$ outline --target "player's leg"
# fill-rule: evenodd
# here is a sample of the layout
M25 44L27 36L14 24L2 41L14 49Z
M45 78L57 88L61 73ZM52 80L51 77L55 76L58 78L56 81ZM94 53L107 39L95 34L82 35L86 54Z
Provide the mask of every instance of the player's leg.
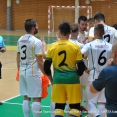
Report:
M63 117L64 115L64 110L66 102L66 99L67 97L64 84L53 84L52 91L52 102L55 102L55 109L54 114L55 112L55 117Z
M66 101L66 108L65 106L66 113L66 117L70 117L70 109L68 101Z
M101 116L101 117L105 117L105 105L106 101L105 94L105 88L100 92L98 100L98 109Z
M30 115L30 98L26 96L24 96L23 107L23 109L24 117L29 117Z
M27 97L27 93L28 95L27 91L27 87L26 76L24 75L20 75L19 83L20 85L20 95L23 95L24 97L22 108L23 108L24 117L29 117L30 113L30 98Z
M82 76L80 78L80 83L82 87L81 86L82 96L82 102L85 103L84 94L84 90L88 81L88 74L84 72ZM85 105L81 105L80 108L81 111L87 111L87 109L83 106ZM83 60L86 66L88 65L88 59L85 59Z
M38 76L40 75L35 75L37 76L27 76L27 83L28 97L33 98L32 107L32 109L33 117L40 117L40 109L41 105L40 105L42 94L42 79Z
M2 65L0 60L0 80L2 78L1 71ZM0 106L1 105L4 103L0 102Z
M1 60L0 62L0 80L2 77L1 73L2 65Z
M51 102L50 109L51 107L51 117L55 117L54 113L55 107L55 102Z
M80 117L80 110L81 96L81 88L80 84L66 84L66 90L68 101L70 108L70 116L73 117Z
M92 117L98 117L99 115L98 111L96 106L99 94L100 93L94 94L93 95L90 91L90 83L91 83L89 80L86 86L85 94L86 100L86 107L88 111L89 115L89 117L91 116Z

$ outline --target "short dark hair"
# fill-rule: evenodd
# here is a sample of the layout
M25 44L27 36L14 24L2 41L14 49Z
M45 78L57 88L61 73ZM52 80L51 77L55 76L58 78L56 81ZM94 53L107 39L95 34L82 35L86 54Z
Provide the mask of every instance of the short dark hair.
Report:
M96 26L95 24L94 31L97 31L99 35L99 36L103 36L104 34L104 25L102 24L97 24Z
M32 28L32 27L36 27L36 22L37 24L36 20L32 19L28 19L24 21L26 22L24 24L26 32L30 32Z
M75 33L80 29L78 29L78 25L76 24L71 24L71 30L74 34Z
M105 23L105 18L104 14L103 14L99 12L100 13L96 13L94 16L94 20L96 20L100 22L100 21L104 21Z
M58 27L58 28L60 31L62 35L67 36L65 35L70 34L71 30L70 24L68 22L64 21L61 23L60 24Z
M113 26L117 31L117 24L114 24Z
M94 22L94 18L89 18L87 21L88 23L93 22Z
M83 16L80 16L78 19L78 23L80 23L80 21L87 21L87 17Z

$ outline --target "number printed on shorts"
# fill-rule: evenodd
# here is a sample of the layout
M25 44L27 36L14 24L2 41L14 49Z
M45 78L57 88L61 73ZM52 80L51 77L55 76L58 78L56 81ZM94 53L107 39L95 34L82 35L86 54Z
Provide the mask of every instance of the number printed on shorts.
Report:
M59 67L64 66L69 66L65 63L66 57L66 51L64 49L62 52L61 50L58 54L59 56L63 54L64 54L64 58L63 59L59 65Z
M101 67L102 66L106 63L107 60L105 56L103 56L103 53L107 51L105 50L103 50L100 54L98 59L98 63ZM103 60L103 61L102 62L102 60Z
M110 43L110 35L108 34L106 35L104 35L104 40L105 38L107 42Z
M24 45L22 47L21 45L21 50L24 50L22 51L24 54L24 56L20 58L23 60L27 59L26 58L26 53L27 47L28 46Z

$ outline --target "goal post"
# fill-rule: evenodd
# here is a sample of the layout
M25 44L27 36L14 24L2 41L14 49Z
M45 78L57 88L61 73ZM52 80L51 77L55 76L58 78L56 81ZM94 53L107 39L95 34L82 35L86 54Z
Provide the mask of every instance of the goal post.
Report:
M75 23L75 19L77 18L77 20L80 15L85 15L87 18L88 19L92 17L92 6L48 6L48 33L52 32L56 32L54 31L57 30L58 25L63 21L68 21L70 23ZM77 13L79 14L76 14Z

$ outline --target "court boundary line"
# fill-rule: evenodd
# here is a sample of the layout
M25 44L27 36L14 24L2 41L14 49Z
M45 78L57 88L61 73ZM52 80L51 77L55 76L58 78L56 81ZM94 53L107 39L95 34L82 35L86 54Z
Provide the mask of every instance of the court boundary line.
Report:
M3 103L15 105L23 105L19 103L15 103L7 102L8 101L15 98L19 97L21 95L17 95L17 96L12 97L8 99L2 101ZM46 107L50 108L50 106L47 106L41 105L41 107ZM31 106L32 106L32 105L31 104Z
M2 101L3 102L5 102L15 98L21 95L17 95L17 96L12 97Z
M3 103L14 105L23 105L20 103L13 103L9 102L5 102ZM41 107L46 107L50 108L50 106L47 106L41 105ZM31 103L30 106L32 106Z

